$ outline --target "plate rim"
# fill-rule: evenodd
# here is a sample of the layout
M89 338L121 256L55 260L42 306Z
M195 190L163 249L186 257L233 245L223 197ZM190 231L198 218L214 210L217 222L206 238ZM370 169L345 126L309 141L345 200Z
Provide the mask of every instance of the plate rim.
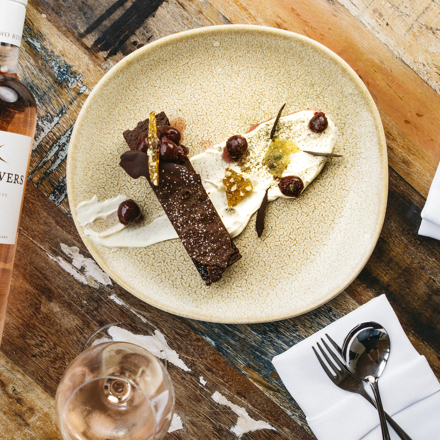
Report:
M66 163L66 181L69 206L74 223L81 239L96 262L113 280L128 292L147 304L166 312L185 318L208 322L226 324L255 324L279 321L300 316L315 310L338 296L354 281L367 264L378 242L384 223L387 205L389 181L387 148L385 135L381 118L376 105L366 86L352 67L337 54L322 44L306 36L294 32L261 25L233 24L226 24L197 28L175 33L158 39L134 51L115 64L96 84L85 101L76 119L69 143L69 150ZM72 188L73 175L70 151L78 129L81 124L94 97L109 80L128 64L138 57L163 45L167 45L178 40L190 38L203 34L216 34L230 31L240 31L255 32L267 35L270 34L299 40L316 47L324 52L344 68L362 92L371 112L378 137L379 153L383 178L382 190L380 194L381 203L378 207L379 213L370 243L370 248L364 253L364 257L350 278L338 288L334 290L319 301L298 312L280 313L276 317L272 316L266 318L248 319L211 319L197 312L190 314L168 309L148 297L148 301L128 286L126 282L113 272L106 263L91 247L93 242L82 234L70 194L69 188Z

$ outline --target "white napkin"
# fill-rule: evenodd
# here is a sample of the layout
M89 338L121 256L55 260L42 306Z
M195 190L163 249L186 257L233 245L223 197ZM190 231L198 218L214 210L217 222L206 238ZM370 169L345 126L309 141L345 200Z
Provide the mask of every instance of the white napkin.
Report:
M303 410L307 417L307 422L319 440L382 440L377 410L360 395L341 390L328 377L319 363L311 347L328 334L341 346L347 333L360 322L375 321L384 326L390 336L391 350L389 361L379 381L379 387L385 411L415 440L432 440L440 438L440 385L424 357L419 355L409 341L386 297L383 295L374 299L274 358L273 363L285 386ZM400 439L390 426L391 439Z
M421 214L422 219L420 227L418 231L419 235L428 236L433 238L440 239L440 165L439 165L430 188L426 202Z

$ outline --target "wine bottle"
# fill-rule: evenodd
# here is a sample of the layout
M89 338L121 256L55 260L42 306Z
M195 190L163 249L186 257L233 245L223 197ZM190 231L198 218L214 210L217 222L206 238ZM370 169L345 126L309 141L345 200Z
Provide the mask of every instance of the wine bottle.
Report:
M31 91L17 79L17 69L19 50L26 11L27 0L0 0L0 344L4 328L6 309L12 274L20 218L32 144L36 125L36 103Z

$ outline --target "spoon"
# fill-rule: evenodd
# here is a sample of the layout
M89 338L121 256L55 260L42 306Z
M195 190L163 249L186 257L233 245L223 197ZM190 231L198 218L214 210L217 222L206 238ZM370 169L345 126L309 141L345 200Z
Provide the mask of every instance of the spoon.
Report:
M382 436L384 440L390 440L390 437L380 396L378 385L378 380L384 370L390 354L390 341L389 336L385 329L379 324L374 322L367 322L359 325L352 330L347 336L344 342L343 353L346 363L350 371L356 376L362 380L369 383L373 392L376 401L382 432Z

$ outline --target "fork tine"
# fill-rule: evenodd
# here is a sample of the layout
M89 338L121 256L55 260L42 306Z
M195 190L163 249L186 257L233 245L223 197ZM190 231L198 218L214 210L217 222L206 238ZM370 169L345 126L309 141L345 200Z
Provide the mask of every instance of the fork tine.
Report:
M323 356L327 362L328 366L332 369L335 375L335 379L337 380L341 375L342 371L336 367L338 366L333 362L332 361L326 352L321 346L318 341L317 345ZM321 342L325 344L325 343L321 337ZM328 345L326 348L327 348L328 351Z
M341 370L345 370L346 368L337 355L333 352L324 339L321 339L328 352L332 357L337 364Z
M322 359L321 357L315 349L316 348L312 346L312 348L317 358L323 369L329 378L335 383L336 377L330 370ZM318 345L319 347L319 342Z
M341 357L343 357L343 355L341 347L326 333L325 335Z

